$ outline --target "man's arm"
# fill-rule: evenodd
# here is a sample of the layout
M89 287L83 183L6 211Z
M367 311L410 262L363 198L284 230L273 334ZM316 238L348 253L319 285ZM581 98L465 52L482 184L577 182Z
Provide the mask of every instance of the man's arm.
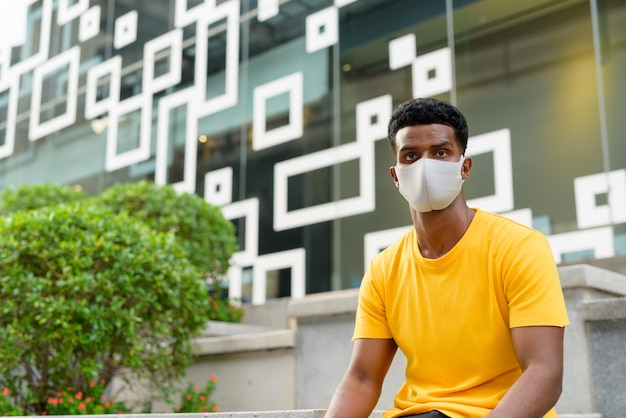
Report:
M333 395L325 418L367 418L374 408L379 398L384 378L393 360L397 347L393 339L355 339L353 346L352 357L346 373L340 382Z
M513 343L523 371L522 375L510 389L497 406L487 417L492 418L504 417L509 418L528 418L543 417L556 403L561 393L562 387L563 361L563 342L564 328L549 326L531 326L511 329Z

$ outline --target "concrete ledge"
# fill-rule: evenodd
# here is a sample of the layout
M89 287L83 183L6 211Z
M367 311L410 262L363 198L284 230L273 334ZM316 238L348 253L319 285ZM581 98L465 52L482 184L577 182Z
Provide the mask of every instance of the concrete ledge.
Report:
M199 356L250 351L256 351L269 350L281 348L294 348L296 343L295 331L289 330L279 330L258 332L251 334L245 334L229 335L198 338L193 341L195 353ZM217 415L211 414L212 418Z
M602 299L586 302L581 305L581 314L584 319L589 321L612 320L626 319L626 297L621 297L619 298L612 298Z
M324 418L325 409L306 409L301 410L269 411L233 412L201 413L158 414L160 413L148 414L128 414L122 415L126 418ZM602 414L589 413L591 414L558 414L558 418L602 418ZM378 418L382 416L382 411L374 411L369 418ZM88 415L92 418L110 418L112 415ZM75 418L75 416L57 416L57 418Z
M358 289L341 290L308 295L301 299L291 300L287 308L288 316L298 319L309 317L324 316L356 312L358 300ZM590 265L572 265L558 268L563 289L582 288L591 288L626 297L626 276Z
M291 300L287 308L288 316L298 319L309 317L325 316L355 312L358 301L358 289L341 290L308 295L301 299ZM573 265L558 268L563 289L582 288L591 288L626 297L626 276L589 265Z
M283 327L283 328L244 323L235 323L219 321L208 321L207 326L201 336L202 337L208 337L232 335L245 334L252 334L277 330L280 329L287 329L287 327Z
M337 314L352 313L356 312L358 300L358 289L348 289L346 290L334 291L308 295L301 299L297 299L290 301L288 308L288 315L295 318L300 318L316 316L325 316Z
M124 414L123 418L323 418L326 411L325 409L303 409L301 410L263 411L235 412L199 413L166 413L136 414ZM96 418L111 418L112 415L85 415L85 417ZM382 411L376 411L368 418L379 418ZM76 416L65 416L61 415L54 418L76 418Z
M210 415L194 414L184 414L186 415L190 415L190 418L323 418L326 410L294 410L292 411L270 411L248 412L235 412L211 413ZM178 418L171 414L170 416L160 418Z
M123 418L323 418L326 410L287 410L283 411L266 411L234 412L200 413L162 413L140 414L124 414ZM113 415L84 415L84 417L97 418L111 418ZM66 416L60 415L55 418L76 418L76 416Z
M592 288L620 295L626 295L626 276L590 265L573 265L560 267L558 270L561 281L561 284L564 289L580 287L585 288Z

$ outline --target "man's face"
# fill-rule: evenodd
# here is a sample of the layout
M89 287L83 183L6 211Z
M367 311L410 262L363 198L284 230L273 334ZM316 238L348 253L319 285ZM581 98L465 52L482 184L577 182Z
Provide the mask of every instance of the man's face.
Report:
M426 158L452 162L459 161L462 155L462 147L456 139L453 128L447 125L437 124L429 124L427 125L416 125L404 127L397 132L396 137L396 167L400 168L409 165L422 158ZM463 165L462 174L463 178L468 177L471 166L471 159L467 158ZM397 186L397 178L395 174L395 168L391 167L391 174Z

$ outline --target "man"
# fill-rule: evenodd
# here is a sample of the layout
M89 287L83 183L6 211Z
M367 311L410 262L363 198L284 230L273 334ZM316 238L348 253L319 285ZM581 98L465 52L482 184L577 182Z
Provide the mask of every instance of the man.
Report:
M421 416L462 418L485 417L556 417L554 406L561 392L563 360L563 328L568 321L556 266L547 239L537 231L500 216L467 207L461 183L471 175L472 159L464 156L469 135L465 118L455 106L436 99L416 99L401 105L393 114L389 124L388 136L397 164L390 168L391 177L409 204L413 227L401 238L373 259L361 285L355 327L352 359L344 376L332 397L326 417L367 418L378 401L383 381L398 347L407 358L406 381L396 395L393 408L384 413L383 418Z

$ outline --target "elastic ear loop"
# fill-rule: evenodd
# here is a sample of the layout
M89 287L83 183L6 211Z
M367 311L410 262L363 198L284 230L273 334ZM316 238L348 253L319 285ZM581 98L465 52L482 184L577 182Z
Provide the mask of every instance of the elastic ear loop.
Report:
M463 164L465 160L465 156L466 155L462 154L460 162L462 160L461 166L461 170L462 170ZM469 174L468 172L467 178L464 179L462 178L462 184L464 183L466 179L469 178ZM462 172L461 175L462 176Z

